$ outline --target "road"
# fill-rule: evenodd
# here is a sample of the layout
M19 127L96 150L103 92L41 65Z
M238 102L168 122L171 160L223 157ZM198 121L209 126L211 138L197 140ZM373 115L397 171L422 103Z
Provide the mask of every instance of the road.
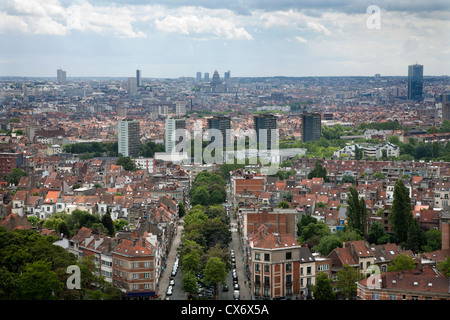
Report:
M238 283L240 287L240 300L250 300L251 298L246 274L244 268L243 255L243 251L240 245L239 235L236 228L232 227L231 229L232 233L232 241L229 246L230 250L235 250L236 266L238 277ZM166 262L167 267L163 272L160 281L159 294L162 299L166 298L166 292L177 253L177 248L179 247L182 230L182 225L179 225ZM179 267L177 274L174 278L175 282L172 295L167 297L171 300L185 300L185 294L181 287L182 272ZM218 297L219 300L233 300L233 284L232 273L229 271L225 283L229 287L229 291L222 291L222 284L219 288ZM231 214L231 225L235 227L237 223Z

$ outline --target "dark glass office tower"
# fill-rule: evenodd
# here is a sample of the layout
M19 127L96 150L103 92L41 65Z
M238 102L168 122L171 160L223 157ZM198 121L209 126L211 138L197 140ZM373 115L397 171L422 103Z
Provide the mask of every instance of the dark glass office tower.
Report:
M413 65L409 65L408 68L408 100L416 101L420 101L423 100L423 65L415 64Z
M216 129L221 131L222 135L223 142L222 144L225 149L226 147L226 142L227 137L230 132L227 133L227 129L231 129L231 122L230 118L226 117L213 117L215 118L210 118L207 120L208 124L208 129ZM213 136L211 141L214 141L215 137L214 138Z
M260 132L260 129L267 129L266 134L267 150L271 150L272 146L272 130L270 129L276 129L277 127L276 120L276 116L269 114L263 114L265 115L260 115L254 116L254 128L256 132L257 139L257 143L258 143L262 140L262 136L263 132ZM259 147L260 149L264 149L264 145Z
M303 142L318 140L320 139L321 135L321 115L318 113L311 113L307 114L303 114L302 117L302 138Z

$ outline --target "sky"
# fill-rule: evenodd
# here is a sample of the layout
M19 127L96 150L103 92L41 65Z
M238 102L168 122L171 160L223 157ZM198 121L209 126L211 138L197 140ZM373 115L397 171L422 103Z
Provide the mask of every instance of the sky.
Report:
M363 0L258 0L76 0L0 0L0 76L56 77L56 69L63 68L69 77L134 77L136 69L142 70L142 78L164 78L195 77L196 72L209 72L211 77L216 69L222 77L228 70L233 77L289 76L372 76L378 73L383 76L407 76L407 65L418 63L424 65L424 75L450 75L450 0L411 1Z

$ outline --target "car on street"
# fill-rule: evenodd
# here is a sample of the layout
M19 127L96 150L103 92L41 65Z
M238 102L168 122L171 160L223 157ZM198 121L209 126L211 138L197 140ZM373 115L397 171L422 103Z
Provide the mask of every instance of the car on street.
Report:
M225 286L224 284L223 289L224 292L229 291L229 288L226 284Z
M237 290L241 289L240 288L238 283L235 283L234 285L234 289Z
M173 287L169 285L167 289L166 295L168 296L172 295L173 291Z
M175 287L175 281L176 280L172 279L169 281L169 285L173 287L174 285Z
M234 301L235 300L239 300L240 298L240 296L239 291L235 290L233 294Z

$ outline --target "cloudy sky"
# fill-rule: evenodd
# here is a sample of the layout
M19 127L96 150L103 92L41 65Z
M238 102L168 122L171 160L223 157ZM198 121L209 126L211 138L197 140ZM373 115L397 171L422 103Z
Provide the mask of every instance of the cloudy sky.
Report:
M134 76L137 68L141 69L143 77L169 77L194 76L197 71L213 73L216 68L222 76L224 72L230 70L232 76L334 76L349 75L364 76L377 74L386 75L407 75L407 64L423 63L425 75L450 75L450 0L413 1L361 0L221 0L12 0L0 0L0 76L56 76L56 69L60 67L67 71L67 76Z

